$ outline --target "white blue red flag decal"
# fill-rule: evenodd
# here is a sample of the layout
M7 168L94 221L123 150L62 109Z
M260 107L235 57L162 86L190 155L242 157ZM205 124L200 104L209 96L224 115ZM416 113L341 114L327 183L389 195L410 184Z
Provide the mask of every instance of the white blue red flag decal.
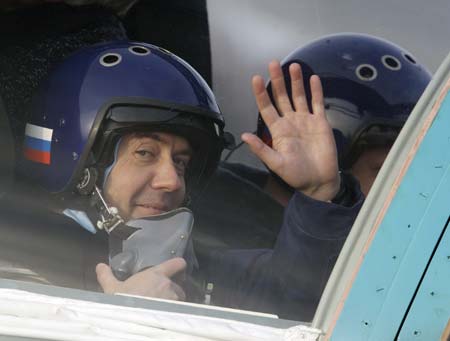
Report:
M24 149L24 157L32 161L49 165L51 160L51 143L53 131L52 129L47 128L27 123L25 132Z

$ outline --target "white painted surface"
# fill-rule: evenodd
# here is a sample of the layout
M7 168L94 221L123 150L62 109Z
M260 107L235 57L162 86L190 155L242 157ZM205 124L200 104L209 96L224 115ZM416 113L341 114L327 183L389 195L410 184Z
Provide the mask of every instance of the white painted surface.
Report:
M303 325L299 325L285 329L259 325L237 321L211 317L121 306L38 294L21 290L9 289L0 289L0 334L6 336L13 336L62 341L119 341L144 340L215 341L289 341L299 340L313 341L318 339L322 331Z

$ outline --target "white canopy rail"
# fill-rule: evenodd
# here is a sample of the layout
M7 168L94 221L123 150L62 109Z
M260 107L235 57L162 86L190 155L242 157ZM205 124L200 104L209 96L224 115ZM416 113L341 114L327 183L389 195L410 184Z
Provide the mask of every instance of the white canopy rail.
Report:
M78 300L32 293L27 291L14 289L0 289L0 335L16 336L52 340L100 341L125 340L175 340L204 341L209 340L250 341L263 340L284 341L303 340L310 341L317 340L321 334L320 330L306 326L300 325L285 329L258 325L245 322L195 315L129 307Z

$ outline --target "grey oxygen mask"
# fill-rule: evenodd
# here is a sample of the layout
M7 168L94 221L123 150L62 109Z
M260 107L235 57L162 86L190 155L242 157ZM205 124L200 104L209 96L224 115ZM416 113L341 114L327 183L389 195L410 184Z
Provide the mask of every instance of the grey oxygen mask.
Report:
M113 272L118 279L123 280L134 274L139 272L147 268L160 264L174 257L185 257L190 268L195 265L195 258L192 247L191 234L194 220L192 212L186 208L180 208L158 215L129 221L124 225L136 229L128 238L124 239L118 238L111 234L109 236L110 240L109 261Z

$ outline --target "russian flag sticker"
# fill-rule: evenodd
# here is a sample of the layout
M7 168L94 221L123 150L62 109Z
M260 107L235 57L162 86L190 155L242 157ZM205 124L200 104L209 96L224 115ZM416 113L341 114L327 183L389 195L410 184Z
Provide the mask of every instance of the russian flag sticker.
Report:
M50 155L53 130L51 129L27 123L25 131L24 150L24 155L26 159L36 162L49 165L51 160Z

